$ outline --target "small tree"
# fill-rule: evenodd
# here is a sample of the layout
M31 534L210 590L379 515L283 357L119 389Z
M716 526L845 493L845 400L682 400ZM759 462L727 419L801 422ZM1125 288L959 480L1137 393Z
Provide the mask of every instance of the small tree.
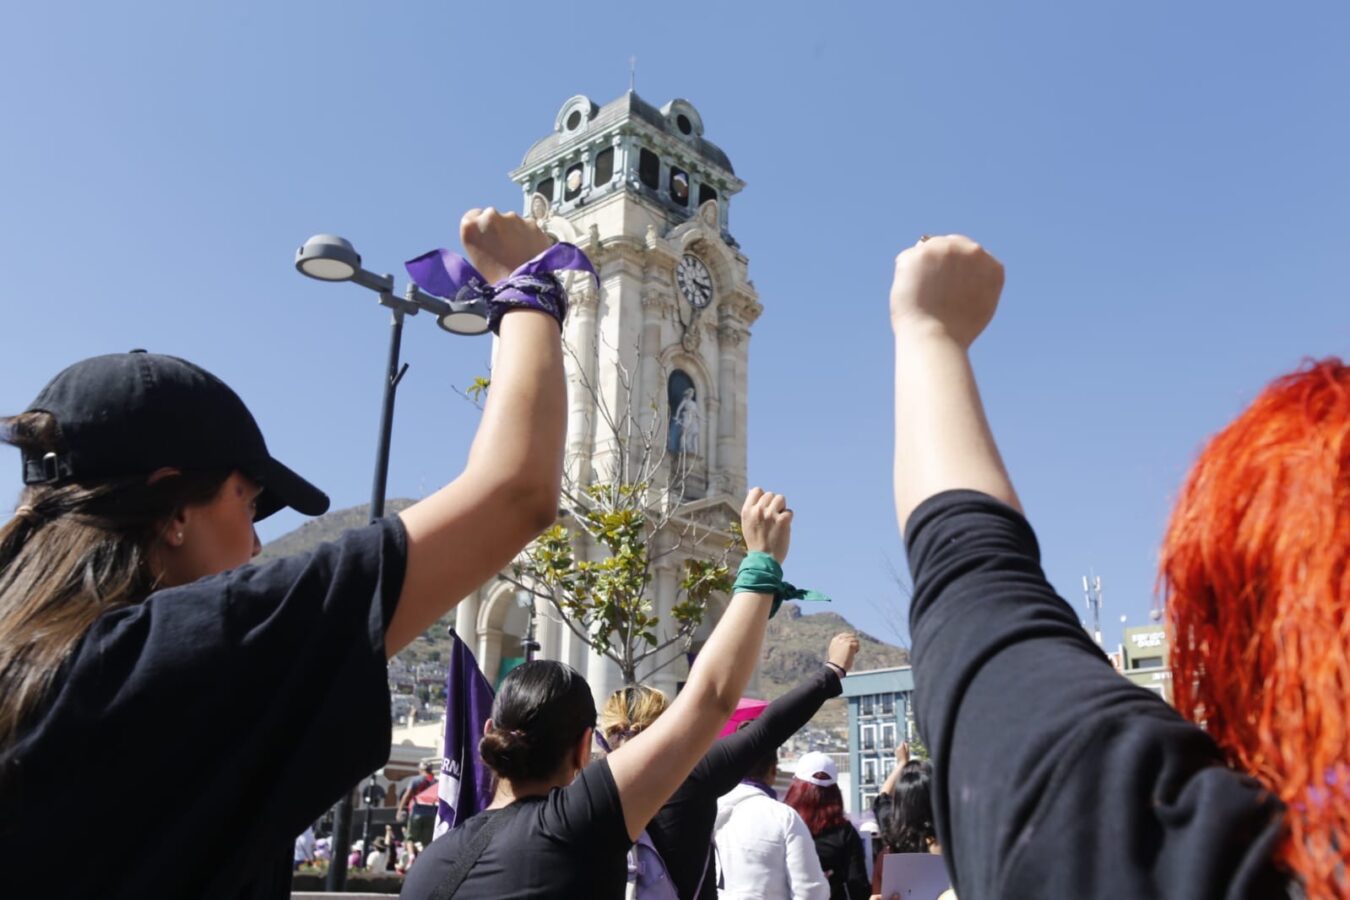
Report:
M664 418L654 398L635 398L631 372L620 362L616 363L617 409L612 409L570 349L580 388L588 393L603 425L604 446L592 459L592 472L584 484L577 479L576 459L565 466L561 520L541 535L517 558L504 578L548 604L579 639L618 666L626 684L636 684L640 668L648 675L670 665L688 651L713 595L732 588L731 557L744 548L738 521L729 521L724 531L685 518L689 503L685 489L696 458L666 449ZM654 575L662 560L675 555L681 562L679 590L668 621L663 622L654 608L652 593ZM581 553L588 545L599 553Z

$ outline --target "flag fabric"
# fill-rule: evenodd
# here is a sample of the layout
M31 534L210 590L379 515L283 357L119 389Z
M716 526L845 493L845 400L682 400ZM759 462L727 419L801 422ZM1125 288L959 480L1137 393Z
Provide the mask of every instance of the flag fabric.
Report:
M738 701L737 708L719 733L719 737L724 737L738 730L741 724L758 718L768 704L768 701L749 698L743 698Z
M438 813L434 836L439 836L488 806L492 799L494 775L478 755L478 744L485 721L490 717L494 693L472 653L455 632L450 629L451 647L446 683L447 694L442 766L438 786Z

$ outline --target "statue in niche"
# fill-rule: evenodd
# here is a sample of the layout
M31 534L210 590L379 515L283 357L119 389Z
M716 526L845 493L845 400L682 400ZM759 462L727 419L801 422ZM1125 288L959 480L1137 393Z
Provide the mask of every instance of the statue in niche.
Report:
M667 451L696 456L701 455L701 437L704 418L704 413L698 400L696 388L688 374L680 370L675 370L670 377L668 385L668 400L672 411L668 429Z
M538 226L542 227L549 217L551 212L550 200L541 193L536 193L532 195L530 202L530 216Z
M719 209L717 200L711 199L701 204L698 211L699 216L705 227L715 231L719 230Z

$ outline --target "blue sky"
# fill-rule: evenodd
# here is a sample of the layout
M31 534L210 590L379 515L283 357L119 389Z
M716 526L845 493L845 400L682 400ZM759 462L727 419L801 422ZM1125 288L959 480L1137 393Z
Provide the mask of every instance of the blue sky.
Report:
M606 103L627 88L629 56L637 56L637 91L657 106L678 95L691 101L748 185L729 212L766 310L750 341L750 479L788 494L799 515L789 577L834 594L837 610L875 634L894 639L904 603L890 571L903 563L889 498L891 359L885 305L892 255L923 232L965 231L987 244L1008 266L1003 308L974 353L991 419L1044 551L1049 577L1081 611L1080 576L1091 568L1104 578L1108 634L1148 620L1159 538L1180 480L1197 448L1271 378L1310 356L1350 353L1345 258L1350 229L1350 11L1342 4L765 4L401 3L235 2L228 4L23 3L8 10L0 34L0 267L0 411L19 411L60 366L91 354L141 347L187 356L227 379L256 412L275 454L326 488L340 507L367 500L387 334L383 314L358 288L310 283L292 270L293 249L314 231L348 235L376 272L453 238L460 212L472 206L520 207L520 193L506 176L573 93ZM489 345L441 334L425 316L409 322L389 495L422 495L461 467L477 414L451 391L484 370ZM289 513L265 522L264 540L299 524Z

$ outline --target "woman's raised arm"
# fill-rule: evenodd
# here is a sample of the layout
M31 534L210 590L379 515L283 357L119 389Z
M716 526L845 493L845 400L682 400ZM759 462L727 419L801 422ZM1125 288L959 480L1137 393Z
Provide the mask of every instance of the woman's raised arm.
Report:
M706 753L737 704L761 656L763 637L774 594L742 592L734 594L729 606L699 654L683 690L652 726L608 756L611 772L618 788L630 837L635 839ZM754 489L750 490L742 510L743 531L750 554L769 554L781 565L789 547L792 515L783 496Z
M386 652L392 656L511 560L534 537L557 518L566 424L566 392L559 323L541 311L516 311L503 317L486 407L463 472L447 486L401 513L408 537L408 558L402 593L386 636ZM498 281L549 246L549 238L532 223L512 213L501 214L490 208L467 212L461 223L461 240L472 263L489 282Z
M1004 279L1002 264L971 239L960 236L926 238L897 256L889 308L895 340L895 434L894 489L898 523L902 533L913 510L926 498L950 489L974 489L1021 509L987 421L968 354L969 347L994 316Z

